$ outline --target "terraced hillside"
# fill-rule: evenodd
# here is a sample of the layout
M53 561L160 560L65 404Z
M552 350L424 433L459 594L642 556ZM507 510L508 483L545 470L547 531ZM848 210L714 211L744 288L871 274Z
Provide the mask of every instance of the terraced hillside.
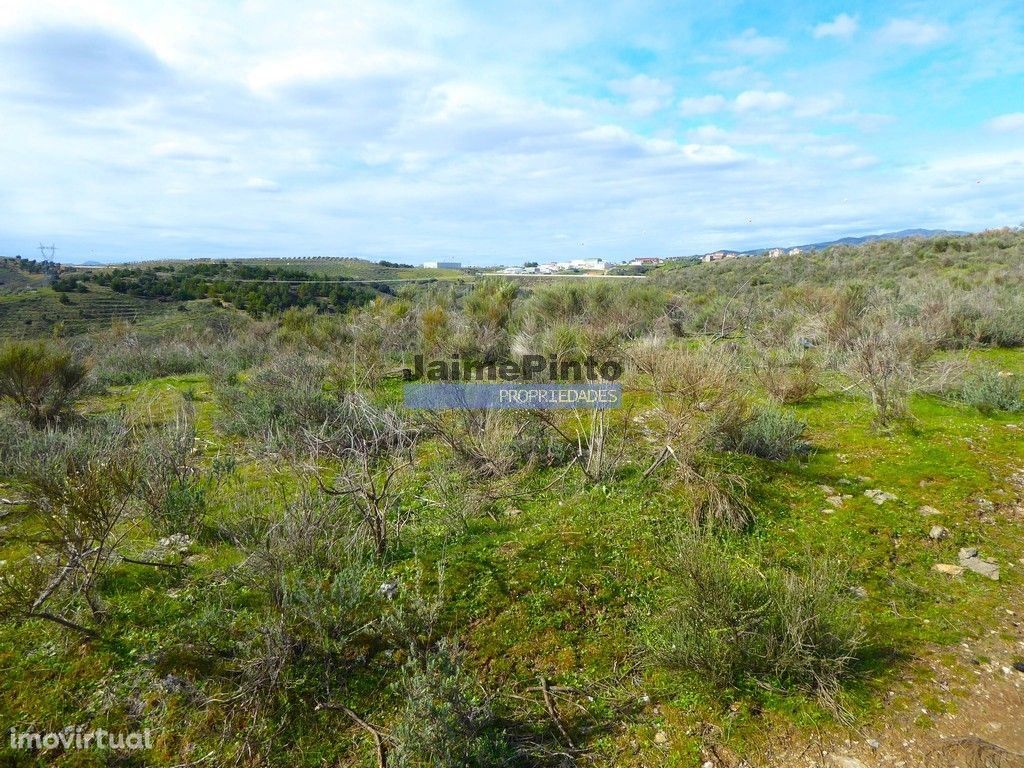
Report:
M47 287L26 290L0 297L0 335L10 338L25 338L49 335L58 330L66 336L108 326L115 320L133 322L142 317L167 311L170 307L165 303L124 295L101 286L91 286L87 292L59 293Z

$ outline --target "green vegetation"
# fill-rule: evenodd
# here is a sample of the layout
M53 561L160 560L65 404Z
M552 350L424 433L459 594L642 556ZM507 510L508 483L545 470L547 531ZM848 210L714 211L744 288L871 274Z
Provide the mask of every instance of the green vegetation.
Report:
M0 298L42 312L113 294L147 308L132 319L104 318L30 334L6 330L0 375L6 417L0 426L0 721L19 731L54 731L69 725L154 734L154 749L142 754L0 751L16 765L452 766L700 765L714 743L753 756L765 734L867 724L898 702L916 657L932 657L987 630L1020 596L1024 450L1019 416L1024 353L1018 288L1024 233L1001 231L965 237L874 244L794 257L655 269L648 281L555 282L524 286L496 279L418 283L350 295L267 291L250 304L239 276L263 265L106 270L59 293L47 288ZM569 362L591 355L623 362L624 407L608 412L410 412L401 406L401 371L415 355L495 362L534 353ZM933 571L969 545L1001 564L1001 581ZM949 535L929 538L934 523Z

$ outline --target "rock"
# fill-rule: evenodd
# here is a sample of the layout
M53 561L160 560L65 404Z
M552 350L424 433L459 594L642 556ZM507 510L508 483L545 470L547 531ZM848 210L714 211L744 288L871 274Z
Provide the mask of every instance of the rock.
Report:
M868 591L862 586L858 585L850 588L850 592L859 599L864 599L868 597Z
M826 498L828 504L833 507L841 507L844 500L842 496L838 495L831 495Z
M827 495L831 495L835 494L835 490L831 486L824 484L820 484L818 487L821 491Z
M961 566L992 580L998 581L1000 577L999 572L999 565L981 558L978 553L978 549L974 547L961 548L958 554L958 561Z
M183 554L189 550L192 546L192 539L189 535L182 533L177 533L158 540L158 546L165 549L178 552Z
M379 589L379 593L388 600L392 600L397 596L399 589L399 585L397 581L393 581L391 582L385 582L380 585Z
M835 510L831 508L823 508L821 512L822 512L822 514L830 515L835 513Z
M919 507L918 511L921 515L928 516L938 515L942 513L937 509L928 505L924 505Z
M192 549L193 545L192 537L183 533L175 533L158 540L156 546L144 552L141 558L152 561L162 561L171 556L176 555L183 557L187 556Z
M659 745L663 746L668 744L669 739L667 734L663 731L658 731L654 737L654 742Z
M893 501L897 499L897 497L879 489L868 489L870 490L865 490L864 495L873 500L876 505L881 505L888 501Z
M944 539L949 535L949 531L945 527L936 525L931 528L928 535L930 539L937 541Z
M169 674L158 681L157 685L163 691L169 693L178 693L188 691L191 687L191 683L187 678L173 674Z
M880 744L876 739L870 738L866 740L867 745L873 750L877 750L880 748Z
M1024 661L1015 662L1012 666L1015 670L1019 672L1024 673Z
M833 755L829 757L830 765L834 768L867 768L864 763L857 759L849 756Z
M963 574L965 568L961 566L951 564L937 563L932 566L932 570L952 576L959 576Z

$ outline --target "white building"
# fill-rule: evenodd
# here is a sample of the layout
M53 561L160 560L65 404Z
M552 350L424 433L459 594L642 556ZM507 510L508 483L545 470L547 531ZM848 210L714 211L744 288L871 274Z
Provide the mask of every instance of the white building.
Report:
M461 263L457 262L431 261L423 263L423 268L434 269L461 269Z

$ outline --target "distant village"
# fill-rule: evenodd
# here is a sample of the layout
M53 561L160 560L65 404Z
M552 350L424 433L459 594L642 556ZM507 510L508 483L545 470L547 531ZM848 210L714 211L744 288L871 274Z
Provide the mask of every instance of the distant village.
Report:
M776 258L786 255L795 255L803 252L801 248L773 248L767 250L751 252L720 250L698 256L674 257L638 257L626 262L608 262L600 258L577 259L544 263L527 262L522 266L509 266L499 270L500 274L515 275L544 275L568 272L606 272L613 268L622 267L652 268L673 260L693 260L707 263L742 257L761 256ZM461 269L463 265L459 262L428 261L423 264L424 268L439 269Z

